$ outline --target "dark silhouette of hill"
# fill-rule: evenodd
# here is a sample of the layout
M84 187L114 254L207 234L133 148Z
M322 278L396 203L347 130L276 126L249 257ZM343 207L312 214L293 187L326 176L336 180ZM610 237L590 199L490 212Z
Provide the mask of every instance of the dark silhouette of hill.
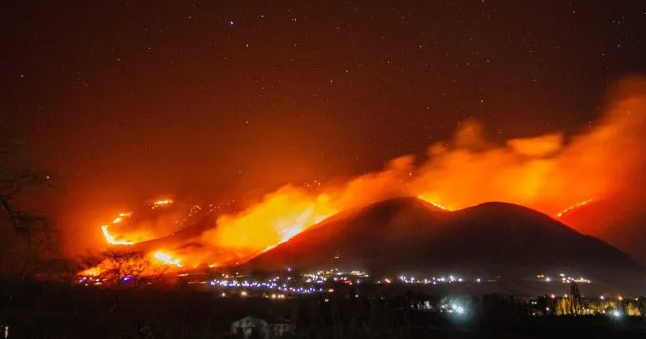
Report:
M583 235L551 217L524 207L505 203L487 203L453 212L444 211L415 198L398 198L377 203L353 212L347 212L310 229L249 261L241 268L256 271L284 270L286 266L298 270L325 269L335 267L348 269L361 268L376 274L416 273L433 274L456 273L483 276L535 276L542 272L564 272L583 275L607 282L636 273L641 278L641 268L627 255L597 238Z
M400 198L377 203L357 211L345 212L324 221L271 250L251 260L249 264L262 270L280 270L288 266L301 269L338 267L347 264L355 268L369 265L372 262L378 263L385 255L393 259L399 257L403 249L399 247L407 242L422 242L440 229L433 227L419 227L423 225L439 225L441 219L447 218L449 214L425 202L412 198Z
M600 238L625 252L642 264L646 264L646 246L643 245L646 238L646 213L643 209L643 205L636 203L632 203L615 199L603 199L605 200L595 201L571 211L562 216L559 220L585 234Z

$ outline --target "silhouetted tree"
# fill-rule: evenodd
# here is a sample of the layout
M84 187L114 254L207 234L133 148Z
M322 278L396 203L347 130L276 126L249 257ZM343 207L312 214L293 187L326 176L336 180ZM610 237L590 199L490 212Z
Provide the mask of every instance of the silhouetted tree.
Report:
M41 260L43 253L54 250L55 231L49 218L33 211L33 206L27 208L29 201L33 203L35 194L43 190L52 188L52 178L49 173L39 170L29 155L24 145L14 140L0 136L0 214L0 227L4 226L0 255L4 265L8 259L14 261L8 265L16 269L13 273L17 273L23 279L27 277L30 267Z
M95 258L86 261L88 268L97 267L96 277L102 280L104 285L114 288L126 286L140 287L141 278L146 276L146 280L151 281L159 279L167 269L167 265L153 262L144 252L111 250L103 253L100 262Z
M570 286L570 292L568 296L568 298L570 310L569 310L571 315L579 315L582 311L581 295L578 286L576 282L572 282Z
M642 296L641 295L638 299L638 307L642 317L646 319L646 298Z
M144 323L138 328L137 333L139 338L144 339L155 339L160 337L161 335L155 325L150 323Z

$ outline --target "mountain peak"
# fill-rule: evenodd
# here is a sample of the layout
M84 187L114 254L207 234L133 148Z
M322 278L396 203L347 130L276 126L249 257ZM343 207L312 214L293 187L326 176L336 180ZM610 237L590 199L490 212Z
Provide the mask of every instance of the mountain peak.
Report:
M351 269L362 269L383 274L398 274L402 272L422 272L426 274L453 272L513 276L532 276L550 270L564 270L612 280L614 276L611 272L622 270L636 272L640 269L631 258L613 247L597 239L585 236L542 213L518 205L495 202L487 203L452 212L444 211L416 198L397 198L379 202L307 230L288 241L248 262L243 268L265 271L278 270L290 267L300 270L314 270L341 267Z

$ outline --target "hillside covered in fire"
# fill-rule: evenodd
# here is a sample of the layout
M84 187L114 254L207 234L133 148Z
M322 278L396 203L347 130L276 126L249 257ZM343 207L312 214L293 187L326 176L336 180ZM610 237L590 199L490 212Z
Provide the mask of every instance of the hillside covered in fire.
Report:
M393 242L395 247L433 246L446 249L433 254L434 261L422 260L412 265L416 268L442 266L442 262L455 262L462 251L438 246L432 235L438 229L454 229L450 242L460 242L460 248L476 248L486 257L488 253L499 259L516 257L521 265L567 265L584 260L593 264L598 257L611 258L606 266L633 267L632 258L643 264L646 259L644 247L634 245L635 239L644 238L644 227L633 227L631 231L621 232L639 220L639 205L646 197L639 188L646 172L646 82L639 77L620 82L609 94L604 117L577 136L568 138L554 134L511 140L502 145L486 141L480 123L464 122L452 140L434 144L429 148L428 159L420 163L410 155L391 160L383 171L360 176L341 184L286 185L250 204L227 208L220 205L191 203L168 197L152 201L135 211L115 212L114 220L94 227L102 235L104 244L96 250L124 250L142 252L152 261L167 268L230 267L248 263L264 263L264 259L289 247L292 256L311 256L313 249L334 246L339 242L350 239L355 243L345 245L361 247L361 243L378 233L380 241ZM393 212L392 206L373 213L369 226L342 231L341 221L367 206L401 197L412 197L414 202ZM546 234L555 227L579 240L557 246L563 254L574 248L573 252L541 261L540 252L556 252L549 247L562 241L558 236L550 240ZM522 248L505 248L505 237L523 236L522 244L534 254L522 254ZM89 276L99 274L107 263L102 263L81 273ZM488 202L502 202L526 207L525 212L507 205L480 205ZM338 232L334 237L314 236L317 232ZM422 203L426 204L421 216L413 207ZM308 246L290 245L307 238ZM487 270L493 261L478 264ZM494 234L498 239L480 240ZM600 238L609 245L584 235ZM460 259L467 262L474 258L468 256ZM415 226L410 229L411 217Z

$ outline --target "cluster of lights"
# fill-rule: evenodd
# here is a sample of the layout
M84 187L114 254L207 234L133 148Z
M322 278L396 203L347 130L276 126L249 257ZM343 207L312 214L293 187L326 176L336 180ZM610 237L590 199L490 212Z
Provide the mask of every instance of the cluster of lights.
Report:
M301 286L292 286L292 284L284 283L279 283L276 278L266 281L249 281L229 280L223 279L221 280L215 279L209 282L211 286L218 286L222 288L229 288L242 289L241 295L246 296L247 294L247 289L273 291L297 294L308 294L325 292L322 288L313 287L309 286L305 287ZM287 280L292 281L289 277Z
M84 286L100 286L104 284L105 279L98 278L94 277L84 276L84 277L79 278L78 283ZM132 281L136 279L136 277L132 276L126 276L120 279L122 283L126 283Z
M626 299L620 295L616 297L602 295L596 300L598 301L590 305L583 301L582 307L578 312L583 315L605 315L614 318L620 318L624 316L643 316L642 310L626 309L622 306L618 306L615 300L620 303ZM568 299L571 295L565 294L561 297L553 294L549 296L554 302L558 298ZM553 310L549 307L545 307L545 312L557 312L557 310ZM637 297L633 300L639 304L641 298ZM539 304L536 300L530 303L535 306ZM532 315L536 316L537 312L533 312ZM568 313L560 314L561 315L568 315ZM554 314L559 315L559 313L555 313Z
M93 286L98 286L103 285L103 284L102 280L98 278L88 277L81 277L78 282L83 285L86 286L95 285Z
M325 290L321 287L327 284L333 284L340 283L349 285L360 284L363 282L369 282L369 276L365 271L356 270L345 272L335 268L329 270L306 273L299 278L288 276L283 278L277 276L261 281L248 279L246 280L231 278L223 273L223 279L215 279L208 282L212 286L218 286L222 288L255 289L261 289L293 293L298 293L333 292L333 289ZM398 282L406 284L431 285L443 284L464 283L468 280L453 275L437 277L433 277L428 279L418 279L414 277L408 277L400 274ZM390 284L394 281L388 278L376 281L377 284ZM472 281L480 284L483 279L477 278ZM299 284L307 287L298 287ZM292 270L287 269L288 273Z
M289 276L275 276L261 281L249 279L239 276L231 276L223 274L221 279L192 282L199 284L208 284L213 287L221 288L223 298L229 295L238 295L245 298L252 294L273 300L280 300L285 299L292 295L298 295L334 293L335 289L328 287L322 285L334 282L347 283L353 277L358 284L361 278L368 278L368 274L358 270L347 272L343 272L337 269L304 274L300 278ZM438 277L434 277L430 279L418 279L401 275L397 281L407 284L417 284L464 283L464 279L453 275ZM437 311L460 317L467 313L466 307L458 302L453 301L443 303ZM584 308L585 314L604 314L616 319L623 317L624 313L620 310L614 309L597 310ZM104 284L101 279L93 277L83 277L78 281L83 286L96 286ZM561 274L562 281L574 281L586 279L574 279ZM394 282L388 278L376 282L389 284ZM599 300L616 299L613 297L608 297L601 295ZM126 283L135 277L126 277L121 280ZM617 296L616 300L621 302L625 299L621 296ZM539 280L547 278L543 275L538 275ZM557 295L551 294L550 299L556 299ZM569 294L564 294L562 298L569 299ZM545 312L551 312L550 307L546 307ZM187 272L177 276L188 276ZM532 301L532 305L537 305L537 301ZM480 277L474 282L481 282ZM328 302L329 298L324 300Z
M582 277L576 278L568 276L564 273L560 273L558 280L559 278L562 283L568 283L568 284L573 282L577 283L581 283L588 284L592 283L591 280ZM558 281L544 274L540 274L536 276L536 277L541 280L547 282Z
M621 318L623 314L620 310L614 309L616 310L611 310L608 312L605 311L607 310L602 310L600 313L604 315L606 315L616 319Z
M273 292L269 297L272 299L282 299L281 295L290 294L334 293L334 289L330 288L323 288L322 285L329 283L343 283L351 285L355 283L360 284L362 279L366 279L370 276L364 271L356 270L345 272L335 268L330 270L313 272L303 274L299 279L291 276L283 277L277 276L267 279L261 281L248 279L247 280L231 278L224 273L222 279L216 279L209 281L210 286L231 289L236 289L241 290L240 295L247 294L247 290L263 290ZM286 272L292 272L289 267Z
M265 294L264 297L269 299L278 300L286 299L286 294L281 294L273 293L270 295ZM247 297L249 295L247 291L241 291L239 294L239 296L243 297ZM222 294L221 292L221 297L227 297L227 295L224 291Z
M354 283L360 284L362 279L366 279L370 276L364 271L355 270L348 272L344 272L335 268L330 270L324 271L318 271L314 273L307 273L303 275L306 283L310 283L323 284L330 281L337 282L343 282L350 285Z
M462 283L466 282L466 280L460 277L457 277L453 275L437 277L426 278L422 279L418 279L412 276L408 277L404 275L400 275L398 280L406 284L429 285L445 284ZM391 283L391 279L383 279L383 282L389 284ZM476 278L474 282L478 283L482 282L482 279ZM382 283L382 281L378 281L378 283Z
M463 306L458 305L454 303L450 304L445 304L440 306L440 312L453 313L460 315L464 314L466 310Z
M607 297L603 295L602 295L598 298L601 300L612 299L612 297ZM624 299L624 297L620 295L616 297L617 302L618 301L623 301ZM635 298L635 301L639 301L639 298Z

